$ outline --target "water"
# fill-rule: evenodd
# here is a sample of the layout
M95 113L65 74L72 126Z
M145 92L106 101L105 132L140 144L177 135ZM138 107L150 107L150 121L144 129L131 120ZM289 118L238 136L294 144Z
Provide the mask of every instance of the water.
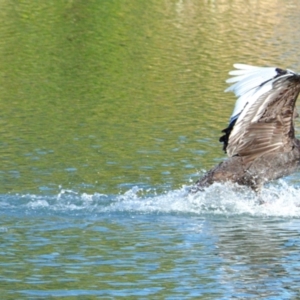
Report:
M1 2L0 53L0 159L0 288L3 299L291 299L298 299L300 289L299 242L300 214L299 173L266 185L259 196L244 187L216 184L197 194L187 193L194 180L224 158L218 139L231 114L235 100L232 94L224 93L228 72L236 62L285 67L299 71L299 22L300 4L298 0L264 1L130 1L126 1ZM263 198L265 205L258 205Z
M271 186L263 190L263 194L268 203L261 206L257 204L257 196L250 191L239 187L216 185L208 189L205 193L190 195L187 187L157 195L154 191L148 191L135 187L121 195L81 194L66 190L52 196L24 195L2 196L0 229L1 245L0 259L1 263L0 279L5 299L23 298L28 299L54 298L107 299L129 298L134 299L186 299L190 298L217 299L243 298L270 299L296 299L299 291L298 279L299 269L299 189L282 182L277 187Z

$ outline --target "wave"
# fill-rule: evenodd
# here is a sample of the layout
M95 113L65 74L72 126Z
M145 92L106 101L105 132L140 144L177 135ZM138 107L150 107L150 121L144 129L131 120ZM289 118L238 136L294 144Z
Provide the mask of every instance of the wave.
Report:
M35 214L51 215L64 214L75 216L81 216L117 213L138 214L192 214L196 215L213 214L229 216L234 215L265 216L300 217L300 206L299 187L290 185L284 181L280 181L275 185L270 185L263 188L260 194L256 194L248 188L229 184L215 184L209 187L202 192L194 194L189 193L190 186L184 186L179 189L157 194L155 189L144 189L137 186L117 195L113 195L94 193L95 194L80 193L75 191L63 189L56 195L10 194L0 195L0 208L1 214L13 213L17 214L24 213L28 215ZM260 205L263 200L264 204Z

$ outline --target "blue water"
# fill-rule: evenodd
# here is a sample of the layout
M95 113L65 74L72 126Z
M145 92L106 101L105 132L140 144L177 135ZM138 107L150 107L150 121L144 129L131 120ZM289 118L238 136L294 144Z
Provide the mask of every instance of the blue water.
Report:
M189 195L189 179L197 180L201 169L208 170L226 157L218 140L231 115L235 100L233 93L222 93L228 86L225 82L234 62L299 70L300 1L252 1L22 1L1 1L0 80L1 133L0 150L0 299L268 299L298 299L300 292L300 246L299 237L300 221L299 173L265 186L259 196L245 188L215 184L202 193ZM299 119L294 122L298 133Z
M300 225L299 188L281 180L264 188L259 196L245 188L228 185L213 185L204 192L193 195L188 194L189 187L158 194L153 189L146 190L136 187L118 195L84 194L62 189L58 195L1 195L0 200L1 211L0 232L0 284L6 299L40 299L44 298L71 299L200 299L296 299L300 288L300 246L299 231ZM266 201L264 205L257 204L260 196Z

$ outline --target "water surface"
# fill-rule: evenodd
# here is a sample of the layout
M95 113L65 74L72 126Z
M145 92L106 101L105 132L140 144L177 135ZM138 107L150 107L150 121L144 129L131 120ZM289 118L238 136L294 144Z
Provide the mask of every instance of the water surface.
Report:
M297 299L300 290L299 247L299 173L266 186L260 195L267 203L260 207L257 196L245 188L223 185L214 185L201 194L189 195L187 190L194 180L225 157L218 140L221 130L226 126L235 101L233 95L224 92L228 72L235 62L284 67L300 71L298 50L300 38L299 22L300 4L298 0L281 1L192 1L161 1L152 0L144 3L139 1L91 1L1 2L0 55L0 155L1 159L0 182L0 285L4 299L39 299L46 298L71 299Z

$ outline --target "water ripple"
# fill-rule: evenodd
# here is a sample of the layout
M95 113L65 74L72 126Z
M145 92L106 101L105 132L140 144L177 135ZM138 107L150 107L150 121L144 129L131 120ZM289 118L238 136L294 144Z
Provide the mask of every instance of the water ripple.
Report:
M33 214L46 213L47 215L64 214L69 214L75 216L81 216L92 214L95 216L110 213L141 214L186 214L205 215L209 214L226 216L235 215L262 216L300 217L300 201L298 195L300 189L296 186L292 186L284 181L280 181L275 185L270 185L262 189L261 193L257 195L247 188L239 186L227 184L215 184L208 188L203 192L199 192L195 194L189 194L190 187L185 186L180 189L168 191L159 194L153 189L144 189L137 186L131 188L126 192L115 195L79 193L75 191L62 189L57 195L47 195L49 196L28 194L2 195L0 197L1 214L14 213L20 213ZM262 199L265 203L262 205L258 204Z

